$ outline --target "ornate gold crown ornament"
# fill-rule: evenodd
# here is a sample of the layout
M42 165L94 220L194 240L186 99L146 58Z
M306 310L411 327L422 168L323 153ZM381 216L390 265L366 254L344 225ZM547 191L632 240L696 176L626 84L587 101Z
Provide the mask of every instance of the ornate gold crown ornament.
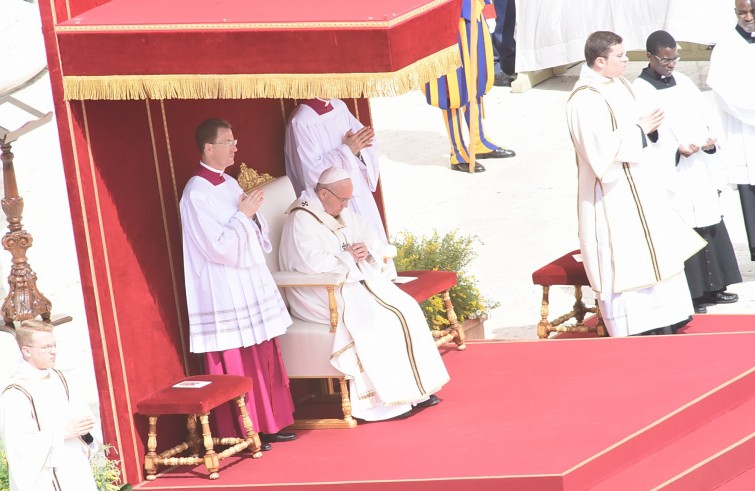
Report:
M270 174L264 173L260 175L257 171L248 167L243 161L240 165L237 181L245 193L257 188L275 179Z

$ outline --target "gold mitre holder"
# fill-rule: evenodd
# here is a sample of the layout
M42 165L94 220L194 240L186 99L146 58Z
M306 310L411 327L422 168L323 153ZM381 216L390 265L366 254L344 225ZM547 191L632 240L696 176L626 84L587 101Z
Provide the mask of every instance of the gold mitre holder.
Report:
M260 175L256 170L249 168L246 164L241 162L237 181L245 193L249 192L275 179L270 174L264 173Z

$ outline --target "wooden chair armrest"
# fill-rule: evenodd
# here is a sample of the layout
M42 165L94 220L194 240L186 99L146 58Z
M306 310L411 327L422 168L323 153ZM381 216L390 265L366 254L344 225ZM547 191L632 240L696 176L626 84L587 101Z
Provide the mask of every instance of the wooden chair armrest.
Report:
M276 285L282 288L299 287L323 287L327 288L328 292L331 332L335 332L335 330L338 325L338 312L335 294L335 287L342 285L345 281L346 274L342 273L330 273L308 274L291 271L271 272Z

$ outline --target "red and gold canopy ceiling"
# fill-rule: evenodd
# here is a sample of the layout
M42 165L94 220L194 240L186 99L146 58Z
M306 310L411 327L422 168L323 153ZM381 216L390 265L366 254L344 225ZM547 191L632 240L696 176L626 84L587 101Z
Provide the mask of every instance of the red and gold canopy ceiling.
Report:
M61 61L66 100L304 98L319 97L364 97L397 95L418 88L425 82L455 69L459 63L457 40L460 0L385 0L348 2L340 0L112 0L55 26Z

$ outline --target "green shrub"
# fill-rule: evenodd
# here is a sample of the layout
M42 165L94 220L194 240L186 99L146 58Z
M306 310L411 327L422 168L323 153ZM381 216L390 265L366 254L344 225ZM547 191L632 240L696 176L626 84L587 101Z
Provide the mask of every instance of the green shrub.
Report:
M487 318L488 310L497 307L499 303L483 296L477 286L477 280L466 271L466 267L478 256L473 247L483 242L475 235L460 235L457 229L442 236L436 231L429 237L419 237L407 232L402 232L391 241L397 247L397 255L394 260L397 271L418 270L440 270L455 271L458 276L457 285L450 290L450 296L459 322L472 318ZM437 295L421 304L422 309L431 328L435 330L443 329L449 325L443 302Z
M117 491L125 489L132 489L128 484L123 487L119 486L120 478L119 461L109 459L108 456L113 447L110 445L103 445L100 449L90 460L90 462L98 491ZM0 491L9 491L9 486L8 463L4 451L0 450Z

